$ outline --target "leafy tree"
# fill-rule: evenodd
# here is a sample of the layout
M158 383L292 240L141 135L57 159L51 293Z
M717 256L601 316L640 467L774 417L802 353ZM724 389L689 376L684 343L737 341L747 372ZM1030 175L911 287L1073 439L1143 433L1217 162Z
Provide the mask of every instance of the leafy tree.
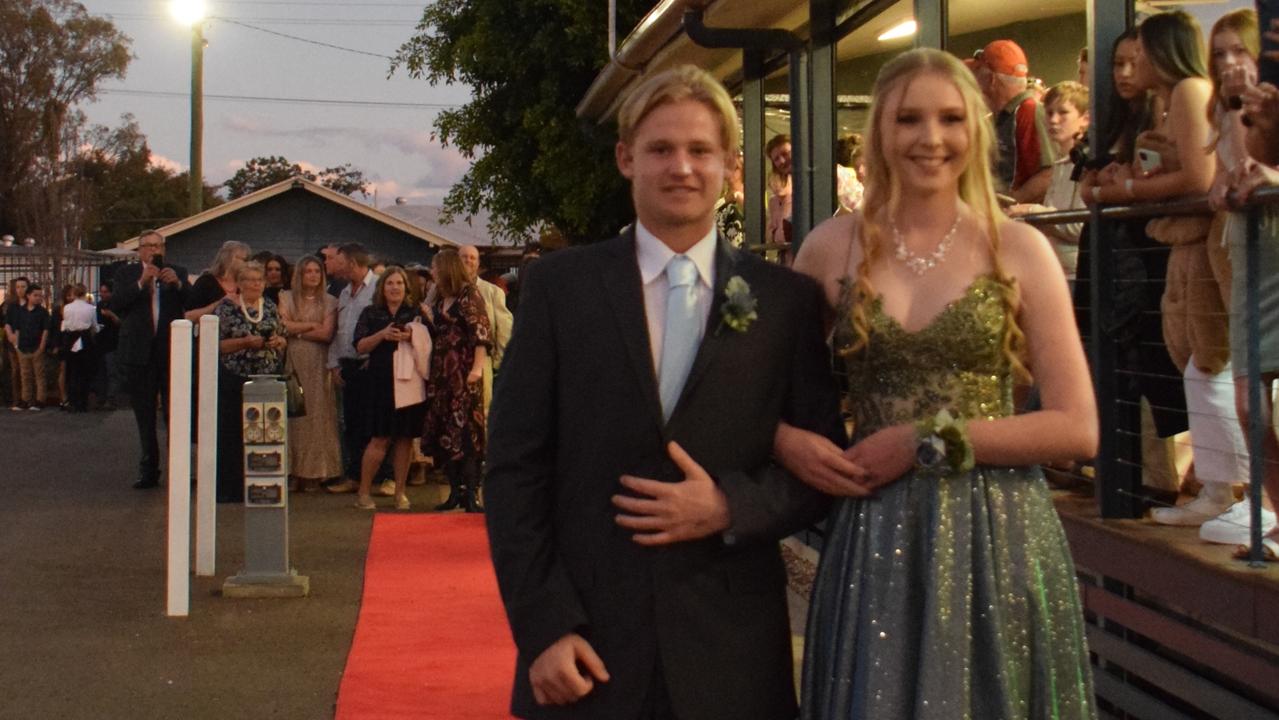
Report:
M362 171L352 168L349 163L324 169L317 174L303 169L299 164L291 163L283 156L265 156L251 159L222 185L227 189L229 199L235 199L255 191L294 177L302 177L312 181L317 181L328 188L348 196L358 192L363 196L367 196L368 182Z
M70 204L82 211L81 221L87 249L108 248L149 228L161 226L185 217L188 207L188 173L176 173L166 168L152 164L150 148L133 115L125 114L119 127L94 126L85 132L77 145L78 151L70 166L78 201ZM222 202L216 195L216 187L204 185L204 208L214 207Z
M508 0L439 0L426 6L415 35L398 50L390 72L403 68L413 78L424 78L432 84L462 82L473 88L473 100L462 107L440 113L433 125L442 143L457 147L474 164L444 198L445 213L469 216L484 208L490 212L495 234L515 239L549 222L575 242L592 241L612 235L634 216L625 184L617 174L614 158L615 130L578 121L573 110L607 60L606 35L608 4L597 0L542 0L512 3ZM619 28L631 27L652 5L651 0L619 0Z
M123 77L130 59L130 39L118 31L108 19L89 15L83 6L71 0L0 0L0 119L0 230L24 235L31 234L46 241L74 242L74 236L59 218L66 209L59 205L61 165L69 156L67 123L76 120L74 108L77 103L94 98L100 82Z

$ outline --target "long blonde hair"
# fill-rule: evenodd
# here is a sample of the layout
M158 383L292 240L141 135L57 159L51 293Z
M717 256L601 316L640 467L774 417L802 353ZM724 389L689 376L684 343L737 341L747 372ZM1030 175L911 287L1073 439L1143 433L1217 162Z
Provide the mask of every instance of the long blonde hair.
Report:
M902 192L899 179L891 171L885 154L884 141L888 98L919 74L927 72L943 76L955 85L963 99L970 142L964 168L959 179L959 197L978 217L985 227L995 279L999 285L1006 310L1001 349L1018 379L1029 379L1029 371L1024 363L1025 338L1016 321L1020 298L1016 280L1006 273L1001 262L999 224L1007 219L997 203L992 175L996 154L994 135L985 104L973 74L954 56L936 49L921 48L902 53L882 67L875 83L864 156L866 168L862 231L863 255L857 269L851 318L854 341L845 353L853 353L867 346L870 340L870 325L867 309L876 295L869 276L871 266L883 250L886 224L897 211Z

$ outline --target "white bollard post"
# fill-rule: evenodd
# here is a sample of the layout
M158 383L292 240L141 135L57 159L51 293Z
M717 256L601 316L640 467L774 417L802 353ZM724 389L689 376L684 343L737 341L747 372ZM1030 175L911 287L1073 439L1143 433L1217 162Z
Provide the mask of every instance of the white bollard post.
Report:
M167 615L184 617L189 614L190 584L190 492L191 488L190 465L192 322L185 320L175 320L171 324L169 411L168 426L168 548L167 571Z
M215 575L216 543L216 502L217 450L218 368L219 320L216 315L206 315L200 318L198 354L199 399L198 403L196 529L196 576L207 576Z

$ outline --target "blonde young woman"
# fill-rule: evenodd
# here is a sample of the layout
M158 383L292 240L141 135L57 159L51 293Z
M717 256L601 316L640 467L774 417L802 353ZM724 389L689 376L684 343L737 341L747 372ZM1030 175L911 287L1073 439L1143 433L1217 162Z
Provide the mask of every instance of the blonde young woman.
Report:
M323 264L317 257L308 255L296 263L291 290L280 290L279 312L288 340L285 371L295 371L306 397L306 415L290 419L290 469L302 492L318 491L321 480L342 475L342 469L337 430L336 393L326 366L328 350L336 329L337 299L326 292L326 279Z
M775 438L778 458L807 483L841 498L833 512L810 609L803 687L803 718L1093 718L1095 710L1074 566L1045 482L1036 464L1092 456L1098 443L1095 403L1063 273L1050 244L1036 229L1008 220L997 208L989 163L992 133L974 78L953 55L922 48L902 54L883 67L876 83L868 133L866 195L859 211L824 222L806 240L794 266L822 283L834 320L836 342L849 376L849 402L855 423L852 446L845 451L816 435L782 425ZM1013 415L1013 383L1032 374L1042 396L1042 410Z

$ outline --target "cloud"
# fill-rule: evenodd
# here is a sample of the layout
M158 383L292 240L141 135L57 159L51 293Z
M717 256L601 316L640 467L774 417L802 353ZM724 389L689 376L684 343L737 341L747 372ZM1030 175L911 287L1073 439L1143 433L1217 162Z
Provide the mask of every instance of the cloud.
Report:
M356 144L370 151L393 149L404 155L426 156L437 152L442 148L429 131L348 126L312 126L291 128L273 127L255 118L237 115L232 115L221 122L223 129L235 133L251 135L257 138L285 138L315 145L324 146L335 140L340 140L345 144Z
M179 162L154 152L151 152L149 158L149 165L153 167L165 169L175 174L180 174L187 171L187 166Z
M232 115L222 121L221 128L231 134L246 136L254 141L269 140L287 141L291 147L303 146L313 148L296 154L326 159L319 165L288 154L289 160L313 172L345 161L365 172L370 182L369 195L371 200L375 189L379 205L390 205L398 196L408 199L414 204L440 204L451 186L465 174L472 163L452 147L444 147L429 130L315 125L300 127L284 127L254 116ZM243 166L245 160L237 160L225 165L228 177ZM343 154L336 159L332 156L338 152ZM370 164L386 163L379 168Z

